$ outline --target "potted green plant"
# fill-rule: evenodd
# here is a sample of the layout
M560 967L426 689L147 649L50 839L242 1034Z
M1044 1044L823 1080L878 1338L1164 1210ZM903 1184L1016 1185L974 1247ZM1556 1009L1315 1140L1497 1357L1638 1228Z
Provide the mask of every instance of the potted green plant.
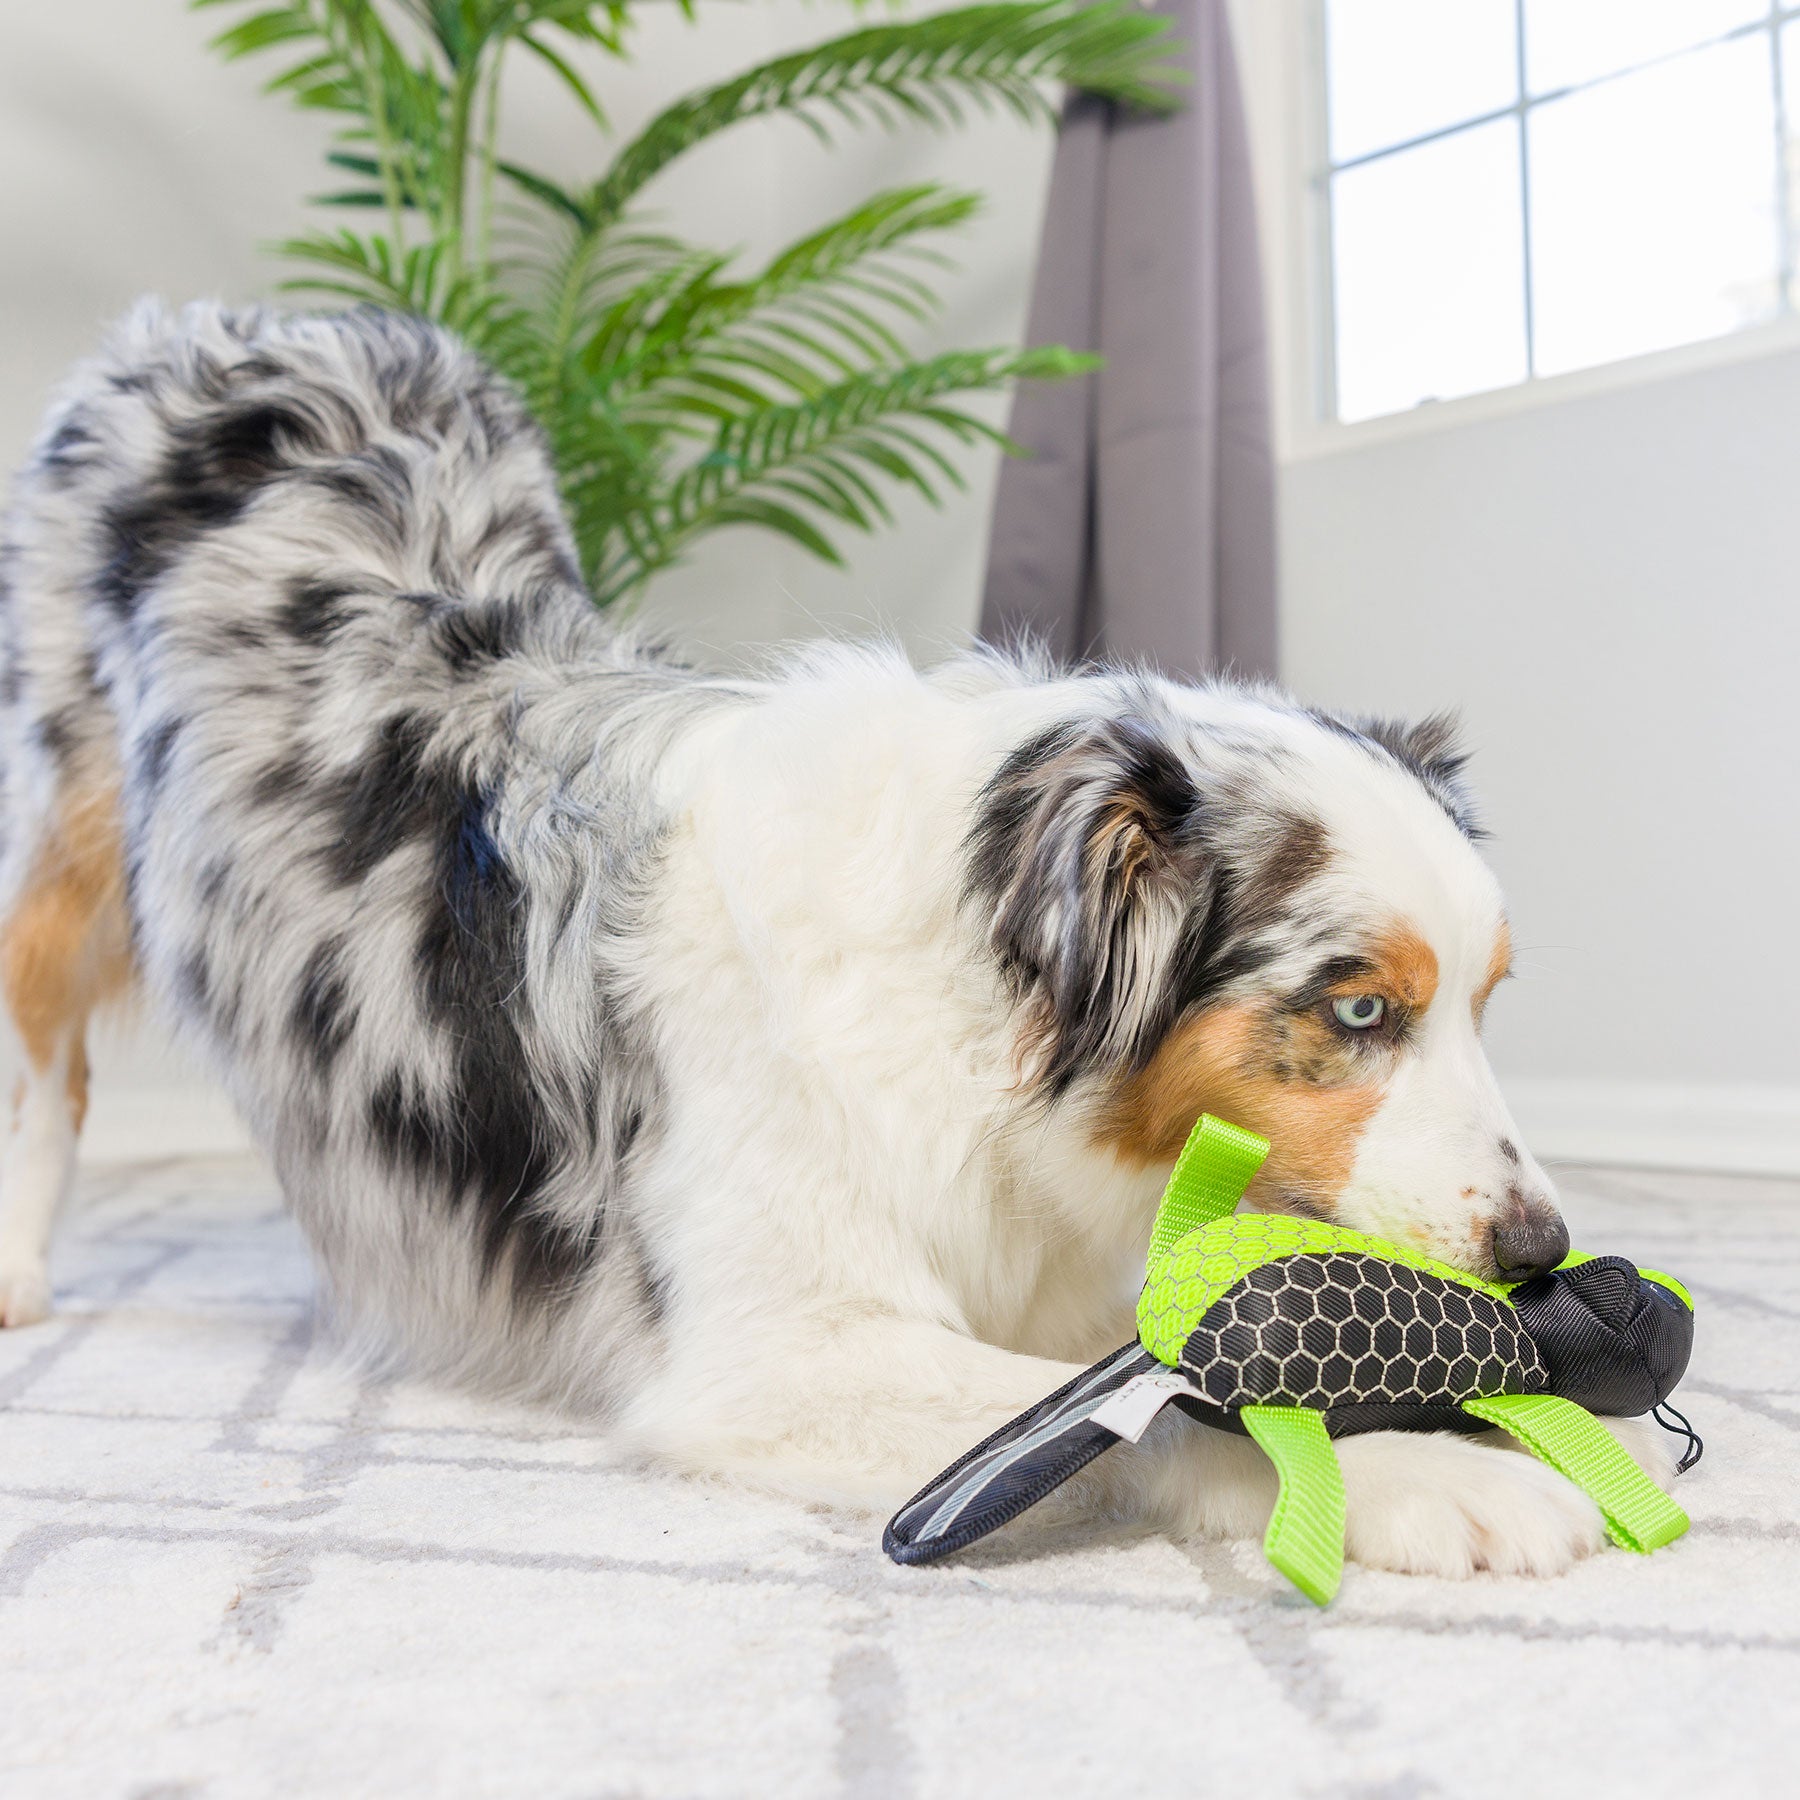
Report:
M960 401L1022 378L1059 378L1091 365L1063 347L914 351L905 334L933 311L937 237L968 219L980 197L929 183L881 191L747 273L732 253L687 243L646 221L638 207L645 184L693 146L748 119L784 113L807 122L824 141L832 130L908 119L954 128L968 107L1005 107L1028 122L1054 119L1052 83L1071 83L1136 107L1166 108L1172 82L1163 23L1130 0L1010 0L860 27L675 100L621 144L592 183L572 188L507 159L501 135L501 70L515 52L540 59L605 133L606 115L578 53L626 54L632 0L291 0L256 7L213 40L223 56L283 55L268 91L342 117L329 160L345 184L320 199L346 221L279 245L301 268L284 286L412 310L451 327L515 380L548 433L594 599L603 607L629 598L703 534L729 524L765 527L836 563L835 530L870 531L891 518L884 491L902 483L933 499L962 480L954 452L1000 433Z

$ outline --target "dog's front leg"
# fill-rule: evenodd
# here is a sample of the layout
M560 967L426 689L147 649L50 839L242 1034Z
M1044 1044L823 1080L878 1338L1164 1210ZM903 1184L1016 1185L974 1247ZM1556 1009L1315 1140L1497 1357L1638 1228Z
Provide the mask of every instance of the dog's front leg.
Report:
M787 1315L779 1327L750 1323L749 1338L726 1342L714 1329L679 1334L679 1349L623 1413L621 1426L632 1441L658 1458L697 1472L736 1475L807 1497L886 1507L899 1502L978 1441L1079 1373L1079 1366L1007 1352L941 1325L880 1313L855 1317L836 1306L822 1316Z
M1082 1372L1080 1366L1008 1352L943 1326L890 1316L813 1319L735 1346L689 1344L630 1406L622 1422L635 1443L658 1458L689 1470L733 1476L800 1495L886 1510L898 1505L975 1444ZM1250 1441L1170 1415L1156 1423L1140 1445L1122 1445L1093 1464L1044 1505L1047 1512L1147 1524L1177 1535L1241 1536L1261 1533L1274 1502L1275 1481L1267 1461Z

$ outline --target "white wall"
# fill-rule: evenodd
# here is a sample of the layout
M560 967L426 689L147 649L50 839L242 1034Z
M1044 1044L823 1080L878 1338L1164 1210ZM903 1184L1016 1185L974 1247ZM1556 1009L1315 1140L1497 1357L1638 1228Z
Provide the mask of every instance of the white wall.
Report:
M1283 473L1284 629L1288 679L1309 699L1410 713L1453 702L1464 712L1494 840L1490 855L1509 889L1524 979L1494 1005L1494 1055L1527 1124L1570 1148L1764 1164L1800 1161L1800 965L1790 948L1800 887L1800 705L1800 354L1788 352L1292 462Z

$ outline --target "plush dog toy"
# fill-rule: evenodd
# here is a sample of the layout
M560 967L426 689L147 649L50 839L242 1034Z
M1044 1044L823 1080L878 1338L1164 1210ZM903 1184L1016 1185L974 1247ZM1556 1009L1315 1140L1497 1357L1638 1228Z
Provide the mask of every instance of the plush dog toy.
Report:
M1332 1438L1375 1429L1503 1429L1593 1497L1616 1544L1646 1553L1678 1538L1689 1521L1593 1416L1658 1410L1687 1367L1693 1332L1692 1300L1679 1282L1616 1257L1570 1256L1555 1272L1510 1286L1482 1280L1392 1243L1317 1221L1232 1212L1269 1148L1261 1137L1206 1115L1193 1130L1159 1207L1138 1312L1139 1337L994 1434L916 1495L888 1523L883 1548L899 1563L925 1563L962 1549L1023 1512L1123 1437L1136 1441L1168 1401L1205 1423L1249 1433L1275 1463L1280 1490L1264 1542L1269 1561L1320 1606L1335 1596L1342 1574L1345 1500ZM1699 1441L1681 1420L1691 1447L1682 1469L1699 1455Z

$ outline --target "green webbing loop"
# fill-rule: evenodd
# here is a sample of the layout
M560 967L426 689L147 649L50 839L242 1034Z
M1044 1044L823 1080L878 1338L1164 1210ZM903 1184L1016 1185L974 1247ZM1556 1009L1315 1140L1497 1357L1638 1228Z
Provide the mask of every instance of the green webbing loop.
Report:
M1195 1125L1179 1157L1163 1195L1153 1227L1149 1253L1151 1261L1190 1231L1231 1214L1268 1153L1269 1143L1261 1136L1204 1113Z
M1272 1405L1244 1406L1238 1414L1247 1431L1271 1459L1279 1476L1278 1496L1263 1543L1269 1562L1317 1605L1326 1606L1338 1592L1343 1570L1346 1503L1342 1474L1321 1413L1307 1408Z
M1671 1542L1688 1530L1689 1521L1683 1510L1656 1486L1598 1419L1577 1404L1555 1395L1497 1395L1463 1402L1463 1410L1510 1433L1531 1452L1581 1487L1600 1507L1609 1537L1623 1548L1646 1554Z

